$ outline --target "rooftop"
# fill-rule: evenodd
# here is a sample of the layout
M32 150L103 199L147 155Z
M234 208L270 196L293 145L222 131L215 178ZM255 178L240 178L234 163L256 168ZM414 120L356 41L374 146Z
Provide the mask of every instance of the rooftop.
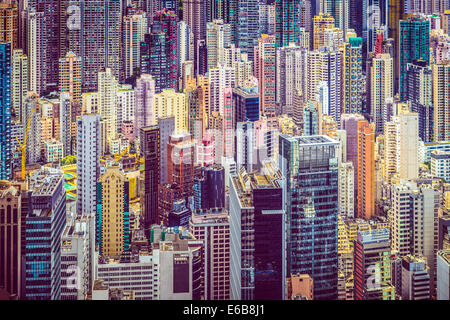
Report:
M62 170L49 167L42 167L39 169L34 171L30 178L30 189L34 196L50 196L54 193L56 188L63 178L64 174Z

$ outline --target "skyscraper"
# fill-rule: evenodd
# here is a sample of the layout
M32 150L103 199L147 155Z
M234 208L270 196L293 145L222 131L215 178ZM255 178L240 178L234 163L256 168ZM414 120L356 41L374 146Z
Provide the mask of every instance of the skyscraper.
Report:
M334 19L330 14L326 13L320 13L320 14L314 17L313 20L313 50L317 50L324 45L324 41L325 29L331 29L335 27L335 21Z
M17 4L13 1L3 1L0 4L0 42L10 42L12 50L20 48L19 45L19 29L18 31L19 23L19 10Z
M407 86L407 64L418 60L422 60L428 65L430 61L430 21L421 16L413 16L406 20L399 21L399 26L400 38L398 43L399 47L398 53L399 57L399 92L401 101L406 101L408 89Z
M11 134L11 43L0 43L0 156L0 180L8 180L12 178L12 169L11 165L12 157Z
M135 108L136 106L134 123L135 127L135 133L139 132L140 128L152 125L152 121L153 119L152 115L153 109L153 98L155 94L155 80L151 74L143 74L136 80L135 93L135 97L136 101Z
M62 170L46 167L42 167L32 173L30 180L29 210L26 219L26 256L25 279L25 295L27 300L58 300L60 297L60 286L61 264L60 258L61 250L61 237L66 221L66 196L64 188L64 175Z
M275 95L276 77L275 64L276 56L275 45L276 37L264 34L258 39L258 46L254 48L255 52L255 67L254 72L255 76L258 80L258 86L260 97L259 101L260 105L260 114L269 118L275 117L276 111L276 99Z
M61 93L66 93L70 94L71 101L77 101L81 100L82 84L82 73L81 68L82 62L80 58L76 56L73 52L68 52L64 58L59 59L59 82L58 91Z
M77 214L82 215L93 215L96 211L96 187L100 172L101 138L101 123L99 115L89 114L91 115L85 115L77 120L77 175Z
M237 20L236 41L235 39L236 46L240 48L243 53L247 53L250 61L254 61L254 52L253 48L258 45L257 44L259 24L259 1L255 0L238 0L237 10L238 10Z
M23 115L22 115L25 102L28 92L28 57L24 54L22 49L13 50L12 56L11 75L11 105L17 120L23 122Z
M160 182L160 131L158 126L152 126L148 127L144 127L140 129L140 150L141 154L144 158L144 198L143 202L144 214L144 224L146 233L149 233L149 229L152 224L159 224L158 203L158 186Z
M124 49L123 59L124 67L125 78L129 78L133 75L137 74L140 66L141 53L140 55L141 42L144 41L144 36L147 32L147 18L145 12L141 12L131 15L124 16L123 20L123 35L124 41L123 45Z
M450 95L449 91L450 73L450 61L446 61L439 64L433 64L432 68L433 72L433 95L434 117L434 141L443 141L450 140L450 121L447 120L450 118Z
M286 180L286 210L290 224L287 252L288 260L288 274L307 273L314 279L314 299L337 299L338 261L337 249L338 231L338 163L336 151L339 143L327 136L311 136L293 137L283 134L279 138L279 167Z
M115 257L119 256L125 251L130 250L131 236L129 221L129 183L124 173L120 170L119 166L113 166L107 168L105 173L100 176L98 180L96 194L97 192L96 228L95 227L96 239L95 243L99 248L99 253L102 255Z
M375 144L374 124L369 124L366 120L362 120L358 122L357 164L357 177L356 181L357 187L357 203L356 207L357 211L357 216L360 218L368 219L375 215L375 152L374 148Z
M395 288L391 283L391 253L389 237L389 230L384 228L367 231L358 232L357 240L355 241L354 258L354 296L355 300L395 300Z
M276 16L275 15L276 22L276 26L275 35L276 39L275 43L275 47L279 47L286 46L293 42L299 45L299 1L293 0L275 0Z
M370 109L372 118L375 123L375 130L376 134L382 133L384 129L383 109L387 99L393 98L393 60L389 54L379 54L372 62L372 66L370 74L371 75L370 100L371 104Z
M345 113L355 113L362 114L362 95L363 89L362 66L362 38L350 38L348 43L345 44L344 55L344 99Z

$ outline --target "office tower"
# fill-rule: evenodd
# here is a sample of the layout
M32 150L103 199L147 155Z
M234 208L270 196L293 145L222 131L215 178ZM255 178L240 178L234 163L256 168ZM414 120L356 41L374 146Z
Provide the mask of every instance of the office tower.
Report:
M41 158L41 152L42 142L41 138L44 134L42 128L44 127L41 122L41 115L38 111L40 107L40 103L38 100L38 96L29 96L26 101L25 105L24 118L24 123L28 123L28 121L31 117L30 124L29 133L27 143L25 149L26 164L36 163L40 162ZM51 125L59 125L59 121L55 120ZM23 136L25 136L26 127L23 125ZM55 110L58 106L54 106ZM34 109L36 112L31 111Z
M167 82L165 86L160 88L163 89L168 88L177 89L178 69L177 61L178 53L178 47L177 43L178 37L178 25L177 27L178 17L174 13L174 12L167 9L163 9L160 11L156 12L153 18L155 24L161 25L161 30L165 35L165 43L164 47L166 59L167 67L165 71L167 73Z
M339 214L346 217L351 218L355 218L355 212L354 207L355 203L355 199L354 194L355 186L354 180L355 176L353 164L352 162L344 162L339 165Z
M23 281L22 280L22 272L25 267L23 257L25 254L25 221L27 213L27 190L25 185L18 184L14 184L8 181L1 181L0 186L1 193L0 200L0 237L2 240L0 252L0 286L4 288L10 295L14 295L21 299L24 293L22 290Z
M354 247L354 300L395 300L395 288L391 283L391 252L389 236L389 231L386 227L369 231L359 231L356 239Z
M437 221L439 206L439 191L432 188L426 185L418 185L413 182L403 181L393 186L392 193L392 211L391 215L392 249L396 251L401 257L410 254L421 255L425 256L427 260L427 264L430 268L431 293L433 294L435 286L435 273L437 244L435 240L437 231Z
M386 103L386 99L393 98L393 60L389 54L380 54L372 60L371 74L370 101L370 107L372 119L375 123L375 132L377 135L383 133L384 127L383 117L382 115L383 107Z
M437 254L437 300L450 300L450 250L440 250Z
M201 176L195 179L194 184L194 209L200 209L225 208L225 173L224 168L220 165L215 164L215 165L206 166L201 169Z
M280 47L289 45L289 43L295 43L298 45L299 38L298 34L299 30L299 2L290 0L275 0L275 6L276 14L275 12L276 26L275 35L276 41L274 41L275 47Z
M375 152L374 148L375 142L374 124L369 124L366 120L358 121L358 129L357 134L358 138L357 153L357 177L356 181L357 185L357 203L356 207L357 211L357 217L367 219L375 215L375 209Z
M184 93L180 93L176 92L172 89L166 89L159 93L155 94L153 97L153 102L152 125L158 124L159 119L167 117L174 116L175 118L175 131L180 132L188 131L188 121L186 101L186 96Z
M40 94L43 94L46 87L46 73L47 71L45 63L45 45L43 40L45 35L44 30L44 12L36 12L29 9L27 17L27 47L26 51L29 60L28 77L29 82L28 87L30 91Z
M183 2L183 19L188 25L193 34L194 54L193 58L194 64L194 71L197 76L199 68L198 63L199 59L197 50L198 46L199 40L206 40L206 5L207 1L203 0L188 0Z
M179 77L183 75L183 68L186 63L190 66L190 76L194 78L194 66L193 62L194 56L194 36L188 24L184 21L178 21L178 37L177 41L179 48L177 66L178 64L178 73ZM183 85L180 89L184 89Z
M77 154L77 215L93 215L96 211L96 186L100 173L101 137L101 121L99 115L87 114L77 120Z
M118 115L117 100L118 82L113 73L113 69L108 68L104 71L98 73L98 104L99 108L98 112L102 117L106 127L106 138L109 146L112 139L114 139L118 131L117 128L117 119Z
M167 163L166 159L167 149L167 143L168 145L170 135L174 134L175 130L175 119L173 116L171 117L160 118L158 121L158 126L160 130L160 178L161 184L167 184Z
M138 73L141 65L140 63L141 55L140 50L141 46L141 42L144 41L144 36L147 32L147 15L141 11L134 14L125 16L124 15L123 22L123 58L125 78L128 78Z
M61 170L48 167L43 167L33 172L30 178L29 187L30 192L29 199L29 210L26 220L26 240L25 291L25 296L27 300L60 300L60 289L61 263L60 259L61 251L61 238L66 222L66 196L64 188L64 174Z
M431 142L433 138L433 127L434 111L432 91L432 68L426 65L426 61L417 61L407 65L406 75L407 87L406 100L411 103L411 111L418 114L419 128L419 136L423 142Z
M107 256L120 256L122 252L130 250L131 234L129 227L129 183L128 179L118 166L107 167L105 174L100 175L97 184L97 202L95 240L96 245L99 247L99 254Z
M192 214L190 209L186 206L186 200L178 200L174 202L173 206L173 210L168 213L168 226L171 227L182 227L188 229L189 227L189 222L191 215Z
M430 300L430 271L425 258L420 256L414 255L408 255L403 257L402 262L402 272L401 270L402 278L402 283L401 288L402 296L402 300Z
M316 101L310 99L306 105L305 104L303 115L303 122L302 135L306 136L317 135L319 134L319 125L320 121L319 118L321 117L320 104Z
M59 100L60 106L59 116L60 124L59 126L60 130L60 134L59 139L63 144L63 156L65 157L72 154L71 142L72 138L71 133L71 119L72 121L71 112L71 108L70 95L67 93L61 93L60 96L60 102Z
M255 76L258 80L258 86L260 97L259 101L260 103L260 115L270 118L275 117L276 111L276 99L275 95L276 77L275 64L276 56L275 45L276 37L264 34L258 39L258 46L254 47L255 55L255 67L254 72Z
M28 57L24 54L22 49L13 50L12 56L11 69L11 104L15 117L18 121L23 122L22 114L24 106L28 91Z
M303 89L308 100L318 100L322 103L321 113L331 115L335 122L339 123L342 111L342 92L343 83L342 78L343 66L342 59L343 61L342 51L334 51L323 48L318 51L312 51L308 53L307 68L305 68L305 72L306 76L304 82L305 89Z
M235 88L235 72L234 68L225 66L225 64L219 64L218 66L213 68L209 69L209 104L208 115L211 115L211 112L215 111L216 112L223 116L224 112L224 92L225 88Z
M66 93L70 94L71 101L77 101L81 100L82 86L82 74L81 67L82 63L81 58L77 56L72 52L68 52L64 58L59 59L59 76L58 89L59 93Z
M446 181L450 180L450 152L437 151L433 151L431 154L431 166L430 171L432 176L434 177L438 177L443 179Z
M144 127L140 129L140 152L144 159L144 199L143 203L144 213L144 227L147 235L151 225L160 223L159 219L158 206L159 202L158 197L158 186L160 183L160 160L161 156L160 151L160 129L156 126L152 126L150 127Z
M85 300L92 284L91 255L91 229L95 223L95 216L93 215L78 217L72 217L68 220L61 237L61 300Z
M446 61L439 64L432 64L433 76L433 95L434 117L434 141L443 141L450 140L450 121L448 121L450 114L450 95L449 91L450 73L450 62Z
M289 46L277 48L276 55L276 102L283 114L293 114L293 108L294 92L300 90L305 90L306 86L305 76L307 73L307 50L304 49L291 43Z
M177 184L181 189L183 198L193 195L193 188L196 165L196 154L195 156L196 142L192 138L191 134L187 133L182 133L178 134L173 134L169 136L169 140L167 146L166 163L167 161L167 184Z
M241 48L241 51L248 54L248 58L250 61L254 61L254 47L257 46L257 40L260 34L258 29L261 27L260 20L261 4L256 0L238 0L237 2L238 10L236 32L236 36L235 43L237 47ZM266 7L270 7L275 8L272 6L266 5Z
M12 178L12 170L11 163L12 159L11 138L11 43L0 43L0 156L0 180L8 180Z
M233 89L233 106L235 114L234 117L234 121L235 123L247 121L255 121L259 120L259 96L258 87L256 84L252 86L248 81L244 86Z
M406 78L407 74L407 64L419 60L425 61L427 65L430 63L430 21L420 16L413 16L406 20L399 21L399 30L400 34L398 55L399 53L399 92L401 101L405 101L407 97L407 91L408 91Z
M234 147L234 116L232 98L233 93L232 88L225 88L223 92L224 96L223 121L223 134L222 132L224 148L223 153L224 157L233 157L235 148Z
M399 135L400 133L399 142L399 152L400 156L399 169L399 175L400 179L410 180L411 179L417 179L419 176L418 147L418 117L417 113L403 112L399 116L400 124Z
M278 159L279 167L286 180L286 211L290 222L289 239L290 245L287 250L288 264L287 274L308 273L314 280L314 299L337 299L338 261L337 249L338 233L338 161L336 153L339 143L326 136L313 136L291 137L282 133L279 137L279 154Z
M325 29L331 29L335 27L335 21L333 17L328 13L322 13L321 11L321 13L313 18L313 50L319 50L320 47L324 46L324 41Z
M144 36L144 40L141 44L141 71L140 69L141 74L151 74L155 81L155 92L159 93L164 89L169 87L168 59L166 49L166 36L160 24L154 24L150 26L150 32Z
M152 121L153 119L152 115L153 109L153 98L155 94L155 80L151 74L143 74L136 80L135 93L135 100L136 98L135 107L136 106L134 123L135 127L135 132L139 132L140 128L152 125Z
M230 297L230 224L228 212L221 208L217 208L209 210L195 210L190 221L189 231L193 234L196 239L203 241L203 255L204 271L202 272L204 291L204 296L205 300L228 300Z
M195 86L190 87L185 90L186 94L186 101L188 110L189 118L188 123L189 131L193 136L193 138L197 140L201 140L204 135L207 125L207 110L205 110L202 100L203 93L207 90L209 95L209 87L203 86L198 86L196 83Z
M286 214L283 208L282 198L283 186L282 177L279 171L275 170L271 163L266 163L267 171L263 170L249 173L242 167L238 174L231 177L230 194L230 232L232 236L230 240L230 270L231 300L252 300L256 299L271 300L283 300L286 290L285 284L286 272L286 239L285 235L286 221Z
M11 50L20 48L19 45L19 32L18 28L19 22L19 12L17 4L12 1L3 1L0 4L0 42L9 42L11 45Z
M350 38L348 43L345 44L344 51L344 84L343 88L344 92L344 99L345 113L362 113L362 97L363 87L362 64L362 38Z
M221 57L222 49L228 46L231 42L231 26L228 24L224 24L223 20L213 20L212 22L208 22L206 28L206 34L207 56L207 62L208 70L217 66L219 62L222 62L225 58Z
M388 0L388 37L393 39L392 43L395 51L395 55L391 55L394 59L394 76L395 74L394 83L395 93L399 93L399 71L400 57L398 54L400 51L400 41L399 22L403 19L405 15L404 10L404 1L400 0Z

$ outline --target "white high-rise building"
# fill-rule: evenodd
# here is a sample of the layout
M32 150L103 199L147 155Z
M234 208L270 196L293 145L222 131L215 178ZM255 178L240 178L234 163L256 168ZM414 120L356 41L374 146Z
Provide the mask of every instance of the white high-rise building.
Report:
M141 14L133 14L135 15L124 16L123 21L123 41L124 63L125 65L124 70L125 74L125 78L129 78L135 73L140 66L140 46L142 41L144 41L144 36L147 31L147 19L146 15L143 11Z
M403 112L399 114L400 125L399 134L399 152L400 156L399 169L399 177L406 180L418 178L419 174L418 149L418 143L419 139L418 130L418 113Z
M408 255L403 258L401 264L402 264L402 268L401 272L402 276L402 281L401 290L402 300L430 300L430 270L428 266L425 258L420 256L414 255Z
M140 128L152 125L153 102L153 97L155 94L155 79L149 74L143 74L136 80L135 95L135 109L136 107L134 123L135 127L135 133L139 132Z
M13 50L11 68L11 105L14 110L18 120L23 123L23 110L28 91L28 57L24 54L22 49Z
M354 218L354 206L355 202L354 195L354 168L352 162L344 162L339 165L339 186L338 190L339 200L339 214L346 217L350 218Z
M112 69L106 68L105 72L98 72L98 112L104 120L106 128L107 141L109 142L116 137L117 132L117 116L118 112L117 105L118 105L117 100L118 82L114 76Z
M235 88L235 69L227 66L223 64L219 64L217 67L209 69L209 74L210 94L209 96L210 100L210 104L209 108L210 112L214 111L219 112L220 115L224 116L224 88Z
M98 178L100 174L101 136L101 129L100 116L93 114L91 115L83 115L77 122L77 213L87 215L92 214L96 212L96 186Z
M63 144L63 157L70 155L72 150L71 146L72 142L71 125L72 127L71 104L71 98L69 93L61 93L60 96L60 140Z
M123 122L131 121L135 121L135 108L136 110L135 103L136 102L135 95L135 91L131 85L127 84L123 84L118 86L117 97L117 129L119 133Z
M222 53L220 55L221 59L218 63L224 63L228 67L234 68L235 72L235 83L236 87L243 86L244 82L249 79L253 76L253 62L248 59L248 54L242 53L240 48L238 48L233 44L231 44L227 47L221 49Z
M370 74L371 76L371 98L371 109L373 121L375 122L375 131L378 135L383 132L384 126L383 108L386 102L386 100L393 97L393 60L389 54L380 54L372 60L372 65Z
M437 300L450 300L450 250L442 250L437 252Z
M208 70L217 66L220 61L223 61L223 57L221 56L223 52L223 48L227 47L231 42L232 33L231 32L231 24L224 24L223 20L218 19L208 23L207 22L206 31L207 55L207 62Z

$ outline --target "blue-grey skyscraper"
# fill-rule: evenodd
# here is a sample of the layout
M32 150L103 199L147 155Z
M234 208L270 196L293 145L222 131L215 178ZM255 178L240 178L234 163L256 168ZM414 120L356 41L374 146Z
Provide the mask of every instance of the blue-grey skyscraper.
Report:
M26 244L25 289L25 295L27 300L57 300L60 298L61 250L61 237L66 221L66 195L64 187L64 174L61 170L48 167L41 167L31 175L29 189L30 194L28 214L26 218L26 234L25 238Z
M11 160L12 162L11 137L11 44L9 43L0 43L0 180L7 180L11 179L12 173Z
M279 167L286 180L286 187L284 195L287 216L289 221L287 250L288 262L288 274L308 274L314 279L314 299L337 299L338 261L338 172L338 161L336 151L340 143L326 136L321 135L293 137L282 133L279 138Z
M240 48L242 53L248 53L249 60L253 61L254 57L254 47L257 46L259 29L259 0L238 0L238 21L236 33L236 46Z
M280 47L289 45L289 43L295 43L299 46L299 0L276 0L276 10L275 14L276 24L276 47Z

